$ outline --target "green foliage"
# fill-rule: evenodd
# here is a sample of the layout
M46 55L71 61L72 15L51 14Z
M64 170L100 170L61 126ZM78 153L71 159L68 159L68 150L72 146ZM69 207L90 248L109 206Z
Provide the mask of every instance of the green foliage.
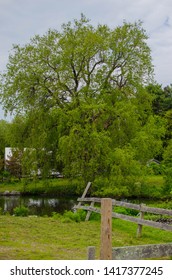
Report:
M74 221L78 223L79 222L84 221L86 216L86 211L80 209L75 212L71 211L65 211L62 216L59 213L53 212L52 215L53 218L58 220L59 218L62 222L66 223L69 223Z
M28 216L29 212L29 209L28 208L24 206L22 206L14 208L13 212L15 216L20 216L24 217Z
M149 184L146 182L145 181L142 185L141 191L140 193L140 197L154 199L161 199L165 197L164 188L163 190L163 185L159 185L158 183L153 184Z
M163 175L165 171L165 165L162 163L160 163L158 164L152 161L153 162L151 162L147 164L147 169L146 167L147 172L151 175Z
M163 146L165 147L169 146L168 145L169 140L172 138L171 130L172 132L172 124L171 120L172 110L172 85L169 85L163 88L162 87L161 85L156 84L154 85L149 85L147 88L148 92L152 95L153 98L152 107L154 114L155 114L164 118L163 119L165 124L165 127L166 129L163 141ZM161 160L162 158L162 153L160 158Z
M115 182L110 182L109 179L101 177L96 178L91 189L91 196L106 197L112 197L116 199L126 198L128 197L139 198L160 199L164 198L169 195L164 193L164 180L163 176L157 175L148 175L138 178L137 176L138 181L134 181L134 183L130 185L128 183L132 181L126 181L126 187L122 184L118 186ZM144 172L148 173L146 168ZM134 176L133 181L135 177Z
M8 147L10 142L9 139L9 130L10 124L8 122L4 120L0 120L0 158L4 158L5 151L5 147Z
M136 184L136 182L141 182L142 180L142 173L141 166L138 161L135 160L134 150L129 146L122 149L120 148L116 148L113 154L111 154L110 163L110 173L108 182L104 186L103 190L103 194L106 196L115 196L113 197L130 196L134 195L136 196L140 194L140 184Z
M165 199L167 200L157 202L155 201L154 203L150 204L151 206L161 208L168 209L172 209L172 203L171 199L169 200L170 199Z
M85 211L79 211L75 212L69 211L65 211L63 215L64 222L66 219L69 220L77 222L84 221L85 217Z
M25 182L26 185L22 191L23 192L26 194L35 194L33 195L46 194L57 195L61 197L73 197L82 193L80 192L78 192L78 185L80 184L78 180L71 180L65 179L61 178L63 179L56 179L29 181Z
M132 140L132 144L135 149L136 157L141 163L146 164L148 160L149 160L156 157L157 156L162 154L162 138L165 134L165 121L158 116L150 116L147 121L147 122L137 134L137 136Z
M139 212L139 211L132 209L126 208L119 206L115 206L113 210L114 212L126 215L133 216L138 216Z
M9 59L6 72L1 75L0 90L0 97L5 109L16 114L9 131L9 138L12 143L24 151L22 159L22 175L28 176L32 173L34 180L32 191L38 193L43 186L39 188L36 180L39 169L43 178L47 177L51 168L63 173L66 178L82 178L83 185L90 181L97 183L97 189L95 193L107 196L139 196L141 192L144 166L149 159L162 154L162 138L164 134L164 122L160 117L152 115L151 108L152 96L149 90L145 87L152 79L152 66L150 49L147 43L147 35L140 21L133 23L124 22L121 26L112 29L105 25L92 26L86 16L82 15L80 19L62 25L62 31L50 30L43 36L38 35L33 38L24 46L15 45ZM104 186L99 188L100 180L103 176L105 182ZM31 192L27 184L25 191ZM60 191L63 195L64 191L60 186ZM54 188L49 184L48 189Z
M61 218L61 214L56 212L52 212L52 215L53 219L57 220Z
M163 162L165 166L165 170L164 175L165 181L164 192L167 194L171 194L172 196L172 140L170 140L168 145L164 151L163 158Z
M86 123L83 127L80 125L73 126L68 136L61 137L59 144L60 151L61 155L60 157L64 164L64 174L70 177L75 177L81 174L83 178L85 183L89 181L93 181L97 175L101 172L106 168L106 158L109 151L109 144L110 140L106 132L98 132L94 126Z
M162 87L161 85L157 84L150 84L147 88L148 92L152 95L153 99L152 106L153 110L156 115L160 115L164 116L166 112L167 112L172 109L172 84L169 85L163 88Z
M10 174L10 175L15 177L19 179L22 177L22 158L23 152L17 148L13 149L12 150L12 155L7 157L9 158L7 159L6 160L6 169Z

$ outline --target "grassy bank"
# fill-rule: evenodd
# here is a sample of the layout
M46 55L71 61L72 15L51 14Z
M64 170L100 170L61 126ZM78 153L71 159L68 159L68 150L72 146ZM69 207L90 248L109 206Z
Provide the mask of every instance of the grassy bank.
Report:
M80 196L86 186L84 184L81 180L81 178L79 178L72 180L64 178L57 178L59 179L35 180L30 180L22 179L18 181L14 180L9 182L0 183L0 193L7 191L18 191L24 194L39 195L43 194L50 195L55 195L69 197ZM164 197L163 192L164 180L162 176L158 175L152 175L145 177L144 183L141 188L140 193L141 194L137 194L138 198L140 197L144 198L161 199ZM103 197L107 196L106 190L107 186L103 180L100 186L93 183L91 187L90 192L91 196L96 196L98 190L99 195L104 196ZM112 192L108 192L108 197L114 197L113 192L113 187ZM102 185L104 190L105 191L101 191Z
M33 181L35 180L25 180L23 179L19 181L14 181L2 183L0 185L0 193L7 191L11 192L12 191L18 191L26 195L30 194L37 195L45 194L48 195L55 195L68 197L72 197L76 195L79 195L80 191L79 182L78 180L72 180L66 179L62 178L64 179L55 179L39 180Z
M87 258L87 246L96 246L96 258L98 259L99 255L100 239L100 219L77 223L73 221L68 221L66 220L42 217L24 217L4 216L0 216L0 259L3 260L15 259L17 260L22 259L35 260L39 259L46 260L44 259L53 260L74 260L79 259L83 260ZM167 232L160 230L147 227L143 227L143 234L142 238L136 238L136 230L137 226L135 224L117 219L113 219L113 230L112 243L113 247L120 246L150 244L154 244L171 242L172 235L171 232Z

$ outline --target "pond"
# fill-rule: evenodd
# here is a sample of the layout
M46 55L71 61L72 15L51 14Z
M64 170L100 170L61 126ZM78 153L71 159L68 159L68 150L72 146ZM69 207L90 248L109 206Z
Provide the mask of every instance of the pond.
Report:
M51 216L53 212L57 212L62 214L66 210L68 211L72 209L75 204L77 203L77 199L76 198L72 199L66 198L54 198L50 197L30 196L0 196L0 207L2 212L5 213L9 212L7 213L13 214L13 210L15 207L24 206L28 208L29 210L29 215L46 216L44 215Z

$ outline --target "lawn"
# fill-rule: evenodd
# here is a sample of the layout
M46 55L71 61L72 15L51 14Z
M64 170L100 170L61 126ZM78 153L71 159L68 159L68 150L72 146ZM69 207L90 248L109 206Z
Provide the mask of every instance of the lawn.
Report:
M24 217L6 216L0 215L0 260L8 260L12 259L17 260L23 259L28 260L82 260L87 259L87 246L96 246L96 258L99 259L100 237L100 219L96 220L91 220L87 222L64 221L61 219L56 219L48 217ZM117 219L113 219L112 247L119 246L166 243L171 242L172 238L172 233L148 227L143 227L143 236L140 238L136 238L136 230L137 226L135 224Z

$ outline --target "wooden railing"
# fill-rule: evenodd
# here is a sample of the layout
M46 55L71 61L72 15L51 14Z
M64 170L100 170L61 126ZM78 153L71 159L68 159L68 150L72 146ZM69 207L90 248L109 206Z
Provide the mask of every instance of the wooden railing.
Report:
M112 211L112 205L116 205L118 202L111 200L113 199L103 198L101 201L101 207L98 211L101 213L101 231L100 254L100 259L126 260L130 260L137 259L137 260L142 259L159 258L172 256L172 243L160 244L151 244L132 246L118 247L112 248L112 223L111 221L114 213ZM144 209L142 204L141 211L151 211L151 213L165 213L171 215L171 210L162 209L158 209L158 211L155 207L153 211L149 206ZM87 259L91 260L95 259L95 246L89 246L88 249L88 254ZM122 215L121 219L125 217L125 220L129 220L126 215ZM135 218L137 222L141 223L141 219ZM172 226L169 226L166 230L172 230ZM123 206L128 206L128 203L124 202ZM133 209L131 203L129 208ZM154 227L154 224L148 224ZM95 209L91 206L91 210ZM98 202L97 197L95 202ZM89 210L90 212L90 207L87 207ZM136 210L139 210L138 206ZM143 226L146 223L142 223ZM156 227L160 227L157 224ZM93 199L90 200L93 202Z
M91 185L90 181L86 187L81 198L78 198L78 204L73 208L78 209L83 209L87 211L86 220L89 220L90 216L92 212L99 213L101 216L101 231L100 254L100 259L108 260L109 259L135 259L156 258L172 256L172 243L160 244L143 245L137 246L132 246L112 248L112 217L117 218L128 221L138 224L137 231L137 237L141 237L143 225L161 229L163 230L172 231L172 225L145 219L145 213L149 213L159 215L172 216L172 210L159 208L149 207L144 204L136 204L120 201L115 200L110 198L105 198L85 197ZM126 215L115 212L115 206L119 206L130 209L137 210L139 217ZM87 259L95 259L95 246L89 246ZM96 204L100 204L100 206L95 207Z
M112 204L113 208L112 217L117 218L128 221L138 224L137 233L137 237L141 237L142 231L142 227L143 225L161 229L163 230L172 231L172 226L168 224L145 219L145 213L149 213L153 214L160 215L172 216L172 210L160 208L149 207L143 204L139 204L141 205L120 201L119 201L112 199ZM86 220L90 220L89 219L91 212L99 213L100 215L100 207L95 207L95 204L100 203L101 203L101 198L96 198L94 197L90 198L84 197L82 198L78 198L78 205L75 206L75 209L83 209L87 211L87 213ZM126 208L137 210L139 211L139 217L131 216L123 214L117 213L115 211L115 206L120 206ZM88 206L84 205L81 204L84 203L92 203Z

